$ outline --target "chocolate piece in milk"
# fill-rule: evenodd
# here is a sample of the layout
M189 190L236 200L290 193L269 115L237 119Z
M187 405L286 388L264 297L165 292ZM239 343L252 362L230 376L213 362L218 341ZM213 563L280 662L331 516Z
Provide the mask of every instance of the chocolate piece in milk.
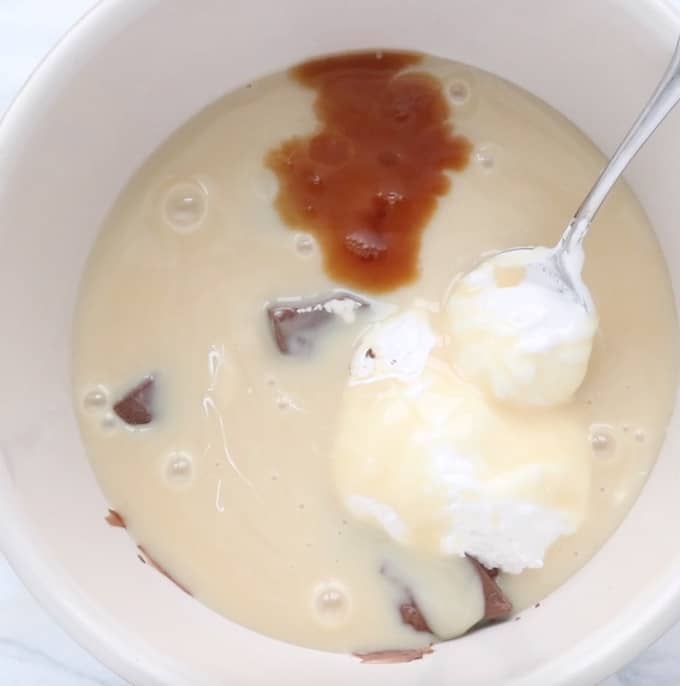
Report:
M111 526L115 528L120 528L127 529L126 523L123 517L116 511L112 509L109 509L109 513L105 519L107 523Z
M433 633L426 620L412 596L410 596L407 602L402 603L399 608L402 621L406 624L410 625L413 629L419 632Z
M335 320L351 323L358 312L370 307L368 302L349 292L337 291L319 297L296 300L281 300L267 306L267 313L273 338L281 354L297 356L309 354L313 351L317 334L326 326Z
M434 634L419 607L410 588L399 579L393 572L389 565L385 562L380 569L380 573L403 591L404 595L404 600L399 606L400 615L403 623L409 625L416 631Z
M485 607L484 616L482 621L494 621L507 619L513 610L512 604L495 581L498 570L490 570L485 567L476 559L468 555L468 558L473 565L480 579L485 602Z
M179 582L163 567L152 557L142 545L138 545L137 548L143 557L139 558L144 562L148 562L149 565L164 576L173 583L181 590L189 596L193 596L193 594L183 585Z
M142 426L151 423L154 417L154 412L155 378L150 375L143 379L140 383L131 390L120 400L114 404L113 409L117 416L128 425L133 426Z
M424 655L430 654L434 652L431 646L424 647L426 648L385 650L366 653L354 653L354 655L360 659L362 663L379 664L387 664L406 663L422 659Z

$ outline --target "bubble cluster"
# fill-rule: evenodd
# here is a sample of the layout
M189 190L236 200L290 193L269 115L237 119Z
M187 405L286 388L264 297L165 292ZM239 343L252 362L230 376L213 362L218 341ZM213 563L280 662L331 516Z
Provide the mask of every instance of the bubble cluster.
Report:
M300 410L293 397L288 394L283 392L279 392L276 396L276 405L278 409L283 411L294 410Z
M590 432L590 441L593 453L597 457L610 457L616 454L616 439L613 431L611 427L604 425L592 425Z
M344 624L349 618L351 611L351 600L347 588L339 582L335 581L320 583L314 590L313 599L313 607L316 617L320 623L326 626L333 627Z
M298 255L305 257L310 256L315 251L315 242L313 238L307 234L302 233L295 236L295 249Z
M460 106L466 103L469 99L471 95L471 89L469 84L465 81L458 78L453 78L448 84L446 90L448 96L452 103L457 106Z
M98 386L84 394L83 400L83 406L85 410L92 411L99 411L107 407L108 401L108 392L103 386Z
M193 478L193 461L191 456L187 453L183 451L177 451L170 454L167 458L165 466L165 476L168 482L179 485L188 483Z
M484 144L477 149L474 154L474 159L477 164L485 170L490 171L497 165L498 155L498 148L493 144Z
M184 235L192 233L200 227L207 212L207 192L203 184L193 180L176 183L165 194L163 202L163 216L166 223L176 233Z
M101 429L107 432L111 432L118 426L119 422L116 416L110 409L110 403L109 392L107 388L101 385L97 385L90 388L83 393L81 402L83 410L99 421Z
M101 420L101 427L106 431L111 431L116 428L118 424L118 420L116 416L111 412L107 412Z

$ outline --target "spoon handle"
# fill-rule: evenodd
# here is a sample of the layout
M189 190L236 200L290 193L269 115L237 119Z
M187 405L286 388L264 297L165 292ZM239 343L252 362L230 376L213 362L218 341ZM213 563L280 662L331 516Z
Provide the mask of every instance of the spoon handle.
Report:
M680 100L680 40L679 40L671 61L656 89L640 114L575 214L560 242L560 247L567 252L579 247L586 235L593 219L612 188L629 163L661 122Z

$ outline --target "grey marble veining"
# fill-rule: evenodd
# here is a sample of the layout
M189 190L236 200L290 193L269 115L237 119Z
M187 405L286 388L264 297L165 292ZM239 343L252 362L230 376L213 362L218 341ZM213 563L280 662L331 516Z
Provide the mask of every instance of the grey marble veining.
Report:
M108 670L82 649L40 608L14 574L0 554L0 686L125 686L125 682ZM5 109L30 73L63 32L94 4L92 0L0 0L0 113ZM680 623L625 669L599 686L680 686Z

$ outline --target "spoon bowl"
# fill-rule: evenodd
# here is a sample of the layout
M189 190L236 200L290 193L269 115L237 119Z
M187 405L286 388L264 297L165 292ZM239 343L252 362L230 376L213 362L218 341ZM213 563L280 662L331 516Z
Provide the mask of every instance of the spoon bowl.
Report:
M536 285L559 293L570 300L580 304L589 312L594 312L591 296L581 277L585 257L583 244L595 217L609 193L628 165L660 124L680 100L680 43L679 39L669 65L649 100L576 212L557 245L550 251L541 250L534 255L527 255L524 266L526 279ZM496 260L499 254L537 250L530 247L509 248L490 259Z

